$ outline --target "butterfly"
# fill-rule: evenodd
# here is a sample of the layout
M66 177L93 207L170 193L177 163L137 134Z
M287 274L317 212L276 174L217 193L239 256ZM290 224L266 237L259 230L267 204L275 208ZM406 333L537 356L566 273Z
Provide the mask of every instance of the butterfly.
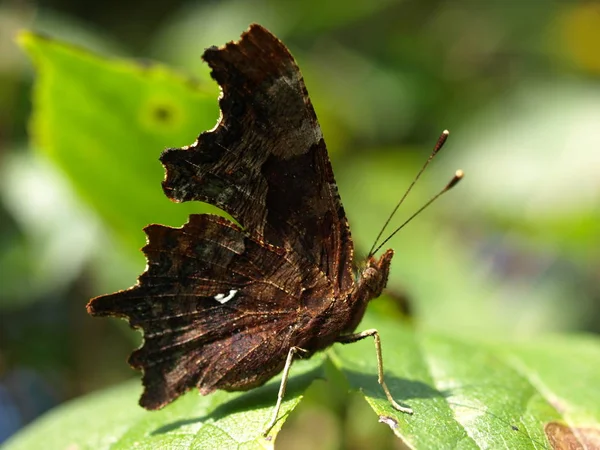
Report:
M412 414L411 409L395 402L384 380L380 341L377 329L354 333L370 300L379 296L387 283L393 251L387 250L378 258L371 252L358 275L353 269L354 249L349 226L336 185L323 136L297 64L284 44L261 25L253 24L238 41L206 49L203 55L221 89L219 122L212 130L201 133L193 145L165 150L159 158L167 171L162 190L174 202L200 201L212 204L227 212L236 222L212 214L193 214L180 229L154 224L146 226L147 245L142 249L147 259L147 268L132 288L92 299L86 308L92 316L115 316L127 319L132 327L143 330L144 344L130 355L129 364L143 371L143 393L139 403L148 410L160 409L195 386L205 395L219 389L229 391L246 390L262 385L278 373L284 372L273 416L265 431L265 436L276 422L294 356L307 357L336 343L351 343L371 336L375 339L379 381L389 401L397 410Z

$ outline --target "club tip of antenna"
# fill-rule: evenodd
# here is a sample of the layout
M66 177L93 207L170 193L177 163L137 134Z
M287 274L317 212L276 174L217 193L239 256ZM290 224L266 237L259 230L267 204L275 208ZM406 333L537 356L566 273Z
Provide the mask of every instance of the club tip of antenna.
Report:
M454 176L448 184L444 190L446 191L452 188L457 185L460 180L464 178L464 172L460 169L456 171Z
M433 152L431 158L437 154L441 149L446 141L449 135L449 132L446 128L441 134L433 150Z

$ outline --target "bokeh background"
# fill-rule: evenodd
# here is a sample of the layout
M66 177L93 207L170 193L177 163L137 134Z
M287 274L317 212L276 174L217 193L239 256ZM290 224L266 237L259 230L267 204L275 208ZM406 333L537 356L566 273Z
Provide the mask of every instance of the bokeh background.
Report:
M262 23L282 39L297 58L325 134L338 184L359 252L366 253L378 231L445 127L452 131L447 146L427 172L392 223L398 225L446 183L458 167L467 173L463 182L389 242L396 250L389 290L409 302L414 326L478 337L505 339L543 338L546 333L600 332L600 2L569 0L417 0L245 1L98 2L5 0L0 9L0 442L47 410L70 399L136 375L124 361L139 338L121 322L88 318L84 308L90 297L132 285L145 264L138 251L145 241L141 230L135 243L114 233L41 147L29 142L27 127L35 75L31 63L13 39L20 28L37 31L107 56L156 60L205 83L207 92L217 93L200 58L204 48L238 38L251 22ZM362 399L330 383L317 383L277 440L283 448L393 448L399 444L385 426L363 418L373 414Z

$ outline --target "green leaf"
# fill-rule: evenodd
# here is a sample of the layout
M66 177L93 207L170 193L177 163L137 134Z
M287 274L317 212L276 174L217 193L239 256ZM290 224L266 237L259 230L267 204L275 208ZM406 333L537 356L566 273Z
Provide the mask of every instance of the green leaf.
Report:
M207 205L196 204L174 205L163 195L160 183L164 176L164 170L157 158L165 148L192 144L201 130L212 128L218 118L217 85L200 86L158 64L105 59L69 45L29 33L22 33L18 39L36 65L38 77L34 92L34 110L29 129L37 148L62 170L80 196L88 202L115 234L124 239L128 249L140 259L137 249L144 243L143 227L151 222L179 226L185 222L190 212L204 212L216 209Z
M19 433L6 444L5 450L34 449L65 449L70 448L99 450L175 448L180 449L227 449L231 448L258 449L273 448L274 439L288 415L301 400L302 394L316 377L322 377L322 366L324 355L318 355L308 360L295 362L287 388L287 392L279 414L280 419L266 439L261 434L271 418L279 387L280 375L261 388L242 393L230 393L218 391L208 396L202 396L195 390L159 411L149 412L136 405L142 388L139 381L125 383L120 386L86 396L56 408Z
M485 343L427 332L416 333L390 320L376 320L368 315L359 328L377 328L381 335L383 358L387 384L397 400L414 408L414 416L400 413L391 407L376 379L377 367L373 342L368 341L336 347L330 354L335 365L345 374L353 388L362 390L367 400L383 422L391 426L394 432L412 448L548 448L544 430L547 424L565 424L580 431L591 426L597 434L600 429L600 391L596 388L600 375L600 340L590 337L553 337L525 343Z
M360 389L375 412L371 419L383 421L412 448L507 448L532 449L549 447L544 430L563 425L584 441L586 431L591 435L600 428L600 391L596 388L600 375L600 341L591 337L549 337L542 342L510 343L475 342L433 333L417 332L399 322L377 318L370 313L359 329L377 328L381 334L386 381L396 400L413 407L414 415L400 413L391 407L377 381L377 365L372 339L346 345L336 344L328 353L334 364L347 379L352 388ZM323 353L307 361L299 360L294 363L282 412L269 441L259 435L270 418L276 399L280 376L263 387L244 393L217 392L204 398L193 391L159 412L146 412L137 406L140 385L131 383L80 399L57 409L17 435L7 446L8 450L35 448L110 448L114 449L137 448L270 448L287 415L298 403L313 379L322 375Z

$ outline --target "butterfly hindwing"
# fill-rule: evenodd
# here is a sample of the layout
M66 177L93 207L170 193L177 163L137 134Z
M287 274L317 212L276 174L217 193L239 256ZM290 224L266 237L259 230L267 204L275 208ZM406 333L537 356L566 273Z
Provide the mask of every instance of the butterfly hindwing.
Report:
M307 292L315 293L322 299L333 298L329 281L315 268L296 260L284 250L254 239L236 225L221 217L204 214L190 216L190 220L181 229L152 224L146 228L148 243L143 249L148 261L147 270L140 276L137 286L92 300L88 308L93 315L116 315L127 318L131 325L144 330L144 345L130 356L131 365L144 371L143 382L145 390L140 403L148 409L160 408L196 385L206 394L216 389L246 389L263 383L281 370L289 347L298 340L299 327L317 313L301 307Z

